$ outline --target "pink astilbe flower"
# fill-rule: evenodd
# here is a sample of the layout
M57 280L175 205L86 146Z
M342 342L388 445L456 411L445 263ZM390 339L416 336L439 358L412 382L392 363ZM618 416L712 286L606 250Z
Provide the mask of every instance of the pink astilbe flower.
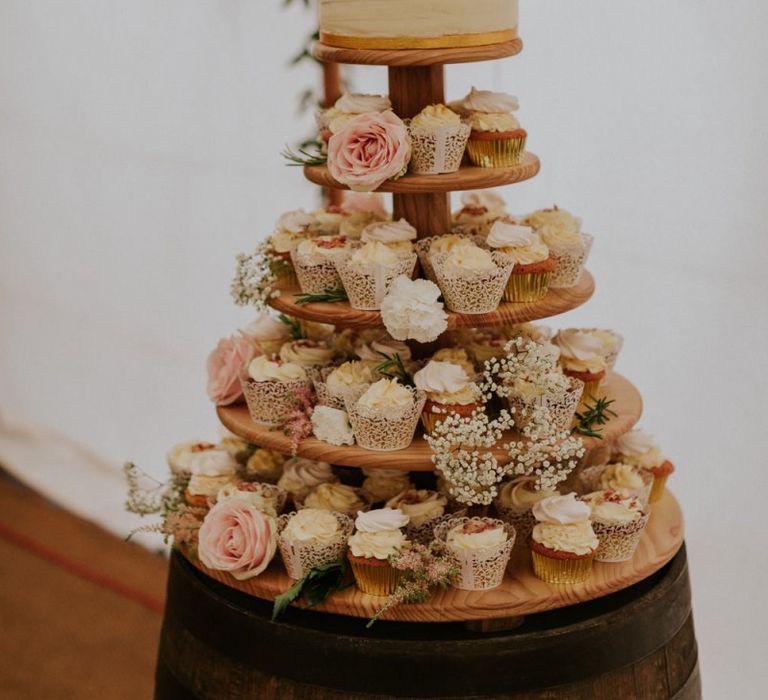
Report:
M303 386L297 390L295 395L296 401L295 408L289 415L282 426L284 433L291 438L291 451L293 456L296 456L300 442L304 438L311 435L313 431L313 426L311 420L314 402L312 390L309 387Z

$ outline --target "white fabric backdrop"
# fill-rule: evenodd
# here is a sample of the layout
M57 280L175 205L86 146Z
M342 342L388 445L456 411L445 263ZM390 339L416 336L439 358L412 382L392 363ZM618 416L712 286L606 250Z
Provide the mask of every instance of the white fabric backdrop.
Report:
M204 359L216 340L250 319L227 296L234 256L265 236L282 210L315 204L315 191L278 156L282 145L308 133L311 118L297 115L296 95L318 78L311 64L288 71L286 62L312 27L312 16L298 7L281 11L278 0L117 1L95 0L0 0L0 462L71 507L125 533L118 465L131 458L161 476L166 447L183 439L216 437L218 427L204 393ZM626 2L540 0L520 3L525 52L504 62L447 67L449 97L461 96L472 84L515 92L522 102L520 117L543 164L539 178L504 190L514 212L557 203L580 214L596 239L590 265L599 286L591 303L554 323L604 325L624 332L626 342L619 368L641 388L646 404L643 422L679 466L671 485L685 507L706 696L760 698L767 641L763 584L767 574L763 507L766 482L761 441L766 387L766 163L768 157L765 29L768 6L755 0L725 5L710 0ZM384 69L352 68L352 84L367 91L386 90Z

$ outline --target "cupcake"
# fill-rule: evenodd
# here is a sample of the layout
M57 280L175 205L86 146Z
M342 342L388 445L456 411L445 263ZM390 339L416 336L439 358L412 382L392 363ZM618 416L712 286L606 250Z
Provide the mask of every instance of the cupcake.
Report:
M416 242L415 246L421 267L425 277L433 282L438 283L431 260L431 255L444 255L451 252L456 247L462 245L468 242L475 242L474 237L464 234L455 233L434 236L422 239Z
M493 223L500 218L507 215L505 200L493 191L483 190L463 193L461 197L462 208L452 213L452 233L486 237Z
M387 501L402 492L413 488L408 472L395 469L369 469L363 468L363 473L366 477L361 487L372 497L373 503L382 503Z
M513 419L518 430L523 430L531 423L536 407L542 407L548 410L553 428L558 432L566 431L570 429L583 392L583 383L579 380L568 377L555 369L548 371L543 370L534 377L517 376L506 386L508 406L514 410Z
M579 280L593 242L593 237L580 231L581 221L566 211L555 206L551 209L538 210L525 218L524 223L535 230L549 249L556 266L550 281L550 286L554 288L565 288L574 286Z
M257 448L257 446L231 433L227 430L223 429L224 434L216 446L217 449L222 449L228 452L240 465L244 467L250 457Z
M197 507L208 507L209 501L213 501L221 489L237 480L237 463L231 455L224 450L215 449L201 451L193 454L188 463L191 476L187 485L184 496L187 504Z
M216 497L217 502L230 498L238 499L247 502L271 517L276 517L282 511L286 500L286 493L273 484L242 481L235 481L227 484L220 488Z
M654 478L649 472L635 465L617 462L609 464L585 468L580 472L579 477L582 484L587 492L602 490L611 490L616 491L623 495L637 497L643 505L648 503Z
M600 543L595 554L595 560L608 563L627 561L633 557L649 517L638 498L626 496L611 490L601 490L586 495L581 498L591 509L592 527Z
M342 289L342 284L337 272L334 260L348 254L350 243L346 236L338 235L334 236L320 236L302 241L291 250L291 257L301 291L305 294L321 294L328 291Z
M390 221L391 217L387 214L380 213L375 211L358 211L350 213L340 224L339 229L339 234L347 236L350 240L359 240L364 229L373 223Z
M417 260L416 254L401 255L377 240L365 243L347 258L336 261L337 269L352 308L364 310L378 310L383 299L386 295L393 280L401 274L411 277Z
M468 345L470 353L478 365L482 367L486 361L507 356L507 352L505 348L509 340L506 334L501 335L501 329L486 329L476 330L472 335Z
M318 118L318 125L325 136L335 133L349 120L358 115L371 112L383 112L392 109L391 102L388 97L380 95L356 93L345 93L338 98L332 107L319 113Z
M574 584L586 581L591 573L593 559L599 543L590 523L591 509L587 504L576 500L574 493L563 496L554 496L541 500L533 506L532 511L537 523L533 529L529 543L532 554L534 574L543 581L553 584Z
M414 382L417 388L427 394L421 418L426 432L432 433L436 425L449 415L469 416L483 405L478 386L472 382L463 367L449 362L430 360L427 365L414 374Z
M608 329L587 328L579 330L589 333L598 339L602 343L603 349L603 355L608 369L613 370L619 354L623 346L623 336L616 332Z
M221 449L216 445L208 442L188 441L176 445L167 453L167 463L173 475L178 476L188 476L191 472L191 465L194 459L195 455L213 450Z
M616 439L613 447L614 451L614 457L623 463L635 466L644 470L653 477L653 481L648 502L654 503L658 501L663 495L668 477L674 470L673 464L665 458L658 446L650 435L641 429L633 429Z
M266 311L262 311L248 324L241 329L241 333L249 337L254 340L263 354L269 355L278 353L281 346L290 336L290 329L288 325L274 316L270 313Z
M316 224L316 218L302 209L298 209L282 214L278 219L275 231L270 238L269 242L271 262L270 268L280 286L288 286L297 285L298 281L291 260L291 250L302 241L314 235Z
M286 460L285 456L274 451L262 448L257 448L249 457L244 466L243 472L246 477L253 480L270 483L276 483L281 477L283 473L283 466Z
M355 353L359 359L368 362L375 362L377 365L382 363L386 357L393 357L396 353L405 365L408 366L412 358L411 350L405 342L399 341L392 338L386 333L382 334L379 330L373 337L364 339L360 338L358 343L355 346Z
M470 242L455 247L447 254L430 254L430 260L434 268L437 279L447 307L452 311L464 314L480 314L492 312L496 309L503 295L514 263L487 251Z
M400 579L400 572L389 564L388 558L408 545L408 541L401 530L408 522L408 517L398 510L385 508L358 514L355 524L355 532L348 540L349 549L347 556L358 588L364 593L377 596L388 596L394 592Z
M384 244L400 257L408 258L415 252L413 242L417 237L417 230L403 218L396 221L374 222L363 229L360 239L363 243L376 242Z
M446 513L447 497L435 491L411 488L403 491L392 498L386 503L386 507L399 509L410 518L405 530L410 541L427 544L432 541L434 534L434 529Z
M306 508L300 511L281 516L278 522L278 546L283 562L290 577L297 580L302 578L313 568L339 561L344 557L347 545L347 540L353 529L353 522L350 517L341 513L333 513L322 509Z
M284 363L297 365L302 368L307 369L321 366L329 364L333 358L334 352L327 342L320 340L301 339L284 343L280 348L279 357Z
M448 362L452 364L457 365L463 368L469 378L473 381L477 378L478 374L473 363L468 354L466 349L462 347L451 347L440 349L433 354L431 359L440 362Z
M505 300L511 302L530 302L539 300L547 294L551 276L556 266L550 255L549 250L539 237L530 227L518 225L506 219L500 219L494 223L486 240L487 245L511 260L514 264L504 295Z
M309 390L311 386L304 368L292 362L286 362L279 358L261 355L255 358L248 364L247 377L241 382L251 418L254 422L273 424L281 423L294 409L298 391Z
M340 229L342 222L350 215L342 206L336 205L331 205L327 207L311 212L316 221L316 230L318 236L329 236L334 237L340 235Z
M409 167L411 172L418 174L437 174L453 172L459 170L471 128L462 121L458 114L441 104L427 105L407 123L413 151Z
M500 485L498 494L494 500L494 507L500 518L514 527L517 534L517 541L520 545L526 543L536 522L532 512L532 507L541 500L558 495L558 492L550 489L536 489L536 478L527 476L521 476Z
M361 510L367 510L370 503L360 489L338 483L322 483L312 489L308 494L301 505L302 508L315 508L349 515Z
M560 348L560 365L566 375L584 381L583 401L590 399L597 398L597 393L606 374L607 365L601 341L590 333L576 329L559 330L552 342Z
M515 540L515 529L500 520L488 518L469 518L463 517L444 520L434 530L435 539L441 543L460 571L458 578L452 583L454 587L465 590L488 590L501 585Z
M277 484L279 488L286 492L293 498L294 502L303 500L312 489L323 483L334 483L339 481L333 472L330 464L298 457L294 457L285 462L282 475Z
M359 446L368 449L380 451L391 451L403 449L410 445L425 401L425 396L423 392L402 385L395 380L384 378L369 386L357 399L352 395L344 396L350 422Z
M463 107L468 112L467 121L471 129L467 147L468 156L474 165L487 168L509 167L517 164L522 160L525 149L527 134L512 113L520 107L517 98L509 94L478 90L473 87L468 95L464 98Z
M324 368L312 376L319 404L328 405L341 410L345 410L344 395L350 392L355 393L373 383L377 377L375 370L378 363L369 361L352 361L342 363L339 367L330 367Z

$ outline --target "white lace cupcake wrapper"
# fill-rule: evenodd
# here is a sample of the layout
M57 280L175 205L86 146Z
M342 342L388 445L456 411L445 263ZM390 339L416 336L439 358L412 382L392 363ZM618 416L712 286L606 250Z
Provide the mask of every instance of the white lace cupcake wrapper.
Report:
M302 294L321 294L329 290L337 290L342 288L342 283L332 258L316 255L304 256L299 254L295 248L290 252L294 268Z
M354 528L354 523L350 517L341 513L332 513L339 523L339 530L336 537L327 542L314 544L291 540L283 536L282 532L290 519L296 512L280 516L278 520L278 545L282 560L290 577L296 580L306 575L312 568L342 560L346 552L348 539Z
M580 380L573 378L569 378L570 383L569 387L561 392L539 396L528 397L517 394L511 394L507 399L509 406L515 409L513 416L515 425L521 431L530 424L532 419L532 410L539 406L548 408L551 413L554 425L558 431L569 430L583 393L584 383Z
M430 257L438 283L449 310L459 313L470 314L490 313L498 307L503 295L514 264L514 261L507 261L493 254L496 265L495 270L447 272L445 266L446 254L430 255Z
M466 507L462 509L427 520L417 526L408 524L405 529L408 540L414 542L427 545L435 539L434 531L442 522L466 515Z
M255 423L278 424L284 421L296 407L296 396L298 391L305 388L311 389L311 381L291 381L287 382L275 381L268 381L258 382L251 379L242 379L241 384L251 418Z
M592 520L592 526L599 542L598 548L595 554L595 561L610 563L627 561L633 557L651 513L645 513L642 517L631 522L627 523L608 525Z
M418 258L415 252L400 258L396 266L386 266L377 264L361 266L355 266L347 260L336 260L336 268L348 297L350 307L361 310L378 310L394 279L401 275L412 276Z
M442 522L435 528L434 537L443 546L444 550L460 570L458 578L452 585L456 588L464 590L487 590L497 587L502 583L507 564L509 560L516 537L515 529L510 524L498 519L458 517L452 517ZM473 552L451 549L446 542L447 533L454 527L467 521L485 522L489 520L495 524L503 526L509 538L501 545Z
M429 253L432 243L442 236L432 236L427 238L420 239L414 243L422 270L426 278L437 283L437 278L430 257ZM476 245L484 247L484 240L482 236L465 233L455 233L462 238L474 242Z
M471 129L467 124L461 124L457 126L430 128L408 126L408 130L411 140L412 154L409 166L410 171L417 174L436 174L454 172L459 170Z
M366 449L377 451L395 451L408 447L413 439L423 406L426 400L425 392L415 391L415 401L409 406L394 410L390 409L384 411L363 406L359 406L357 397L350 395L345 396L345 402L350 422L358 445Z
M599 485L600 477L607 467L607 464L593 466L582 468L577 476L581 487L582 494L590 493L604 488ZM643 483L643 489L623 489L621 490L638 499L643 507L647 507L653 483L653 476L642 470L640 472Z
M553 288L567 288L575 286L579 280L592 246L594 238L588 234L580 234L582 238L582 246L549 246L550 254L557 265L556 269L552 274L549 281L549 286Z

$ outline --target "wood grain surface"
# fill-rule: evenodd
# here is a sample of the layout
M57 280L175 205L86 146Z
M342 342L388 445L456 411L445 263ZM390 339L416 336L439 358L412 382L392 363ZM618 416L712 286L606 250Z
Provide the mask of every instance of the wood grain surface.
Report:
M564 313L580 306L590 299L595 289L594 277L585 269L577 285L570 288L550 289L546 296L539 301L523 303L502 302L493 313L481 314L461 314L448 311L448 330L463 328L484 328L513 323L519 323L551 317ZM269 300L269 304L277 310L292 316L313 321L332 324L342 327L360 328L383 327L379 311L364 311L351 308L348 303L312 303L300 305L296 303L296 295L300 293L298 289L280 290L280 295Z
M512 184L533 178L540 171L540 161L536 155L526 152L518 165L502 168L486 168L471 166L463 166L456 172L437 175L406 175L396 180L387 180L376 191L398 193L417 194L471 190L497 187ZM304 166L304 174L307 179L320 186L341 189L348 188L334 179L329 173L326 166Z
M591 578L585 584L555 585L546 583L533 576L528 547L515 547L504 581L499 587L487 591L437 590L426 603L401 605L389 612L384 619L420 622L462 621L511 617L530 614L577 604L621 590L648 577L670 561L683 543L683 513L674 497L669 491L653 506L652 513L633 559L628 562L609 564L595 562ZM270 600L293 584L279 560L275 560L263 574L246 581L238 581L225 572L210 570L195 559L190 559L194 566L212 578L229 586L259 598ZM358 617L369 617L380 608L385 599L364 594L354 586L333 596L316 610Z
M393 452L380 452L368 450L358 446L334 446L310 436L302 440L298 452L299 456L340 465L355 467L397 469L404 471L433 471L434 467L431 460L432 452L422 437L419 428L415 439L407 449ZM584 437L584 444L588 452L601 452L609 449L615 439L629 430L636 424L642 414L642 399L636 388L624 376L610 372L600 392L616 400L612 407L617 414L604 426L602 439ZM245 403L218 408L217 413L222 424L235 434L252 443L287 454L291 448L290 439L278 430L271 430L269 426L256 424L251 419ZM494 451L501 464L507 461L507 454L500 448ZM586 456L586 463L601 463Z
M370 65L409 66L420 66L487 61L513 56L522 51L523 43L521 39L517 38L510 41L483 46L443 49L366 50L332 47L317 41L313 50L315 57L324 62Z

